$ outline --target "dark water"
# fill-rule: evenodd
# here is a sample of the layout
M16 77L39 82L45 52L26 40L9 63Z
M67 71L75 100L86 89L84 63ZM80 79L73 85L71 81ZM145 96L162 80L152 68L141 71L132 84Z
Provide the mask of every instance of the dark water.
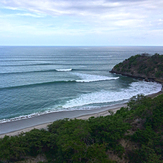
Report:
M124 102L133 96L141 93L146 95L160 91L162 85L155 83L149 83L142 81L140 81L119 75L109 73L114 65L133 55L139 54L146 52L151 54L158 53L163 54L163 47L0 47L0 123L13 119L26 118L40 114L51 112L66 110L74 110L93 109L98 107L111 105Z

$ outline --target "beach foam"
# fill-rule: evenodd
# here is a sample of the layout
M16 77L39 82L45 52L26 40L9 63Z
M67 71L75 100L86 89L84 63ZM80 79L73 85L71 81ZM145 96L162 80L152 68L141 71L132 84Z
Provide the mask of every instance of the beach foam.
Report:
M161 92L162 85L154 82L150 82L140 81L139 82L135 82L131 83L130 87L126 89L121 89L120 91L116 92L105 91L105 90L99 92L95 92L86 94L83 94L76 98L68 101L67 102L63 107L65 108L69 108L83 106L92 104L105 103L121 101L130 99L130 98L139 94L147 95L159 92L160 90Z

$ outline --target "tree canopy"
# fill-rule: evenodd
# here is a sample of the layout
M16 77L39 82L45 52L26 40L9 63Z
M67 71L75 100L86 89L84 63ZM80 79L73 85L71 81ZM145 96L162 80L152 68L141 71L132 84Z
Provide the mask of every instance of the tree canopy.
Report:
M163 84L163 55L159 55L157 52L155 55L151 56L149 54L145 53L141 54L138 54L134 56L131 56L131 57L116 65L115 65L111 71L112 73L116 73L133 77L139 78L143 78L149 80L153 80L158 82L162 82Z

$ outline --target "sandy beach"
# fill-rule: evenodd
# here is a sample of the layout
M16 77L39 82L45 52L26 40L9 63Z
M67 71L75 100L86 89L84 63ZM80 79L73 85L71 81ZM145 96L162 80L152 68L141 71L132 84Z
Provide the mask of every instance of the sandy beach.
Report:
M35 128L36 129L42 129L42 128L46 129L48 127L46 126L52 123L52 122L60 119L69 118L74 119L74 118L78 119L82 119L85 120L93 116L96 117L102 116L106 116L110 114L108 111L111 111L115 113L118 110L122 107L126 107L128 105L126 104L117 104L117 105L106 107L101 108L92 110L82 110L70 111L66 111L50 113L27 119L17 120L19 121L8 122L0 124L0 138L2 138L6 135L11 136L17 135L23 132L27 132ZM163 93L161 90L160 92L153 94L152 94L148 96L153 98Z
M23 132L27 132L35 128L38 129L42 129L42 128L46 129L48 127L46 126L52 123L52 122L57 120L67 118L74 119L74 118L78 119L82 119L84 120L89 118L93 116L96 117L100 116L104 116L109 115L109 112L107 111L111 111L115 112L122 107L128 106L125 104L118 104L113 106L100 108L99 109L89 110L84 110L66 111L50 113L27 119L17 120L19 121L8 122L0 124L0 138L2 138L6 135L11 136L17 135Z

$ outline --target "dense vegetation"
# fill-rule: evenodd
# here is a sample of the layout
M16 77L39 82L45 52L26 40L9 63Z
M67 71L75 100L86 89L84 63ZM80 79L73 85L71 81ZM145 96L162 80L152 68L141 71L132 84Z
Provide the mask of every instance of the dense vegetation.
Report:
M98 117L96 118L92 117L88 120L67 119L55 121L54 123L48 126L48 130L39 130L35 129L29 132L23 133L17 136L11 137L6 136L2 139L0 139L0 162L15 162L26 159L33 158L40 155L45 158L43 162L68 163L76 163L81 162L86 163L111 163L120 162L128 163L126 162L135 163L159 163L163 162L163 94L153 99L140 95L131 99L126 108L123 107L114 114L110 111L111 115L104 117Z
M160 55L156 53L155 55L151 56L148 54L144 53L144 54L132 56L121 63L118 64L114 66L114 67L111 71L112 73L116 73L125 75L135 77L145 78L147 80L151 80L151 79L159 82L163 82L163 55Z

